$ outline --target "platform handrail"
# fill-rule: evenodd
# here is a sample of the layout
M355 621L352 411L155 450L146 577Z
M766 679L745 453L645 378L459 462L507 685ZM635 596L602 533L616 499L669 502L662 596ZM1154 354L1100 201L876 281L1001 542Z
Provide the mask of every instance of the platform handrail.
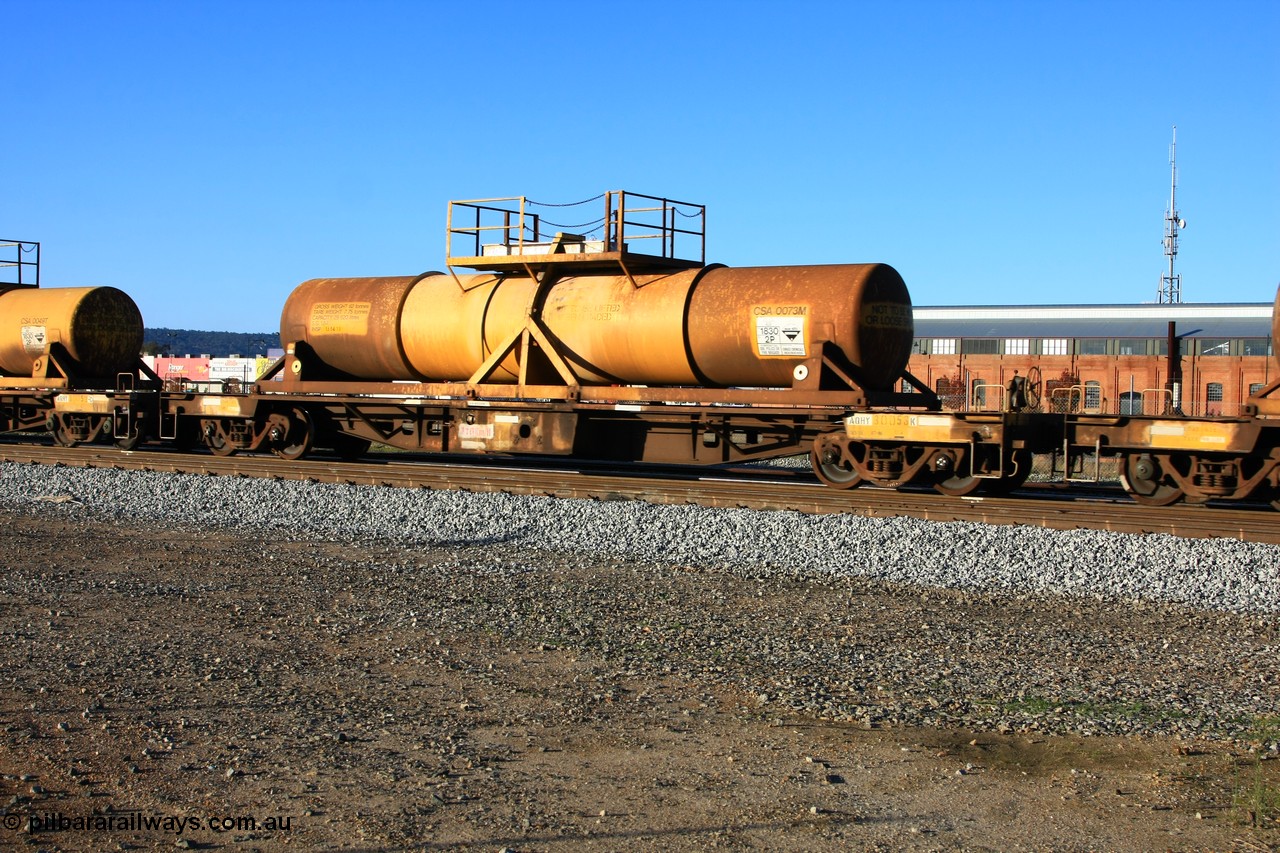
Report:
M572 245L578 253L617 253L705 263L705 205L614 189L582 201L562 205L534 201L524 196L449 201L446 232L446 256L449 260L484 257L487 246L502 246L506 257L544 254L558 242ZM603 214L580 222L551 222L544 213L533 212L532 208L575 208L603 201ZM630 245L657 241L657 251L635 251ZM697 251L683 251L692 242L696 243ZM556 215L556 219L580 218Z
M0 281L0 285L11 285L39 287L40 274L40 243L35 241L27 241L0 239L0 250L13 250L11 255L6 251L0 251L0 268L11 268L16 270L17 281ZM28 260L23 260L23 254L32 254L35 258Z

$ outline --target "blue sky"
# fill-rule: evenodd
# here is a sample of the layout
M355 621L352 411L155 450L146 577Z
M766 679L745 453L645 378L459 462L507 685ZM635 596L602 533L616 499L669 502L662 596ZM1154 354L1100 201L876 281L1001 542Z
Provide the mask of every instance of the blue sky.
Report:
M410 274L443 267L446 205L452 199L523 195L544 202L574 201L616 188L707 204L707 260L734 266L884 261L900 269L919 305L1153 301L1165 266L1162 246L1171 126L1178 125L1179 207L1187 222L1178 259L1185 301L1271 301L1280 273L1280 2L750 2L544 3L470 2L1 2L6 126L0 146L0 237L42 241L45 286L115 285L133 294L150 326L261 332L278 329L280 307L295 284L312 277Z

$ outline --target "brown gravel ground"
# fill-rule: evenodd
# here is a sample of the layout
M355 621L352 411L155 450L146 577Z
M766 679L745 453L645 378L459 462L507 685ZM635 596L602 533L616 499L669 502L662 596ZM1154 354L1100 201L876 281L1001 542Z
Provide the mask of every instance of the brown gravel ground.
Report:
M825 632L833 590L797 578L759 585L724 572L686 569L643 580L647 569L591 559L528 558L527 572L487 571L483 548L421 549L304 541L269 542L272 533L194 532L93 521L63 507L27 513L0 510L0 666L0 812L0 848L53 851L114 849L595 851L737 849L782 850L1275 850L1280 842L1280 761L1255 745L1167 736L1094 737L900 726L821 719L821 711L777 709L752 688L751 662L711 654L708 636L670 625L703 625L713 609L721 643L739 627L791 636L806 622ZM855 630L920 619L920 593L844 580L841 621ZM963 620L971 609L1016 641L1032 616L965 595L948 600L949 617ZM1185 641L1189 654L1229 642L1203 617ZM428 573L380 571L383 566L442 567L467 579L455 587ZM653 599L654 627L617 621ZM571 627L549 617L571 611Z

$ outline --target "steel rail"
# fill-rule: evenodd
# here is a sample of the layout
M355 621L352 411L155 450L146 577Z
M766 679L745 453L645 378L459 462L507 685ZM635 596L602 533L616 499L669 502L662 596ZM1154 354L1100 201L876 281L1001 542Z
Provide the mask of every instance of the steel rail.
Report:
M1058 529L1097 529L1131 533L1231 539L1280 545L1280 525L1270 507L1174 506L1150 509L1123 497L1062 495L1052 490L1027 490L1014 497L947 497L928 491L896 491L863 487L841 492L785 470L703 468L619 471L617 467L550 468L544 460L529 462L507 459L484 462L400 460L395 457L355 462L319 458L291 461L264 455L222 457L154 451L125 451L108 447L69 448L0 443L0 462L296 480L319 482L539 495L602 500L633 499L662 504L688 504L808 513L843 513L873 517L909 516L933 521L1035 526Z

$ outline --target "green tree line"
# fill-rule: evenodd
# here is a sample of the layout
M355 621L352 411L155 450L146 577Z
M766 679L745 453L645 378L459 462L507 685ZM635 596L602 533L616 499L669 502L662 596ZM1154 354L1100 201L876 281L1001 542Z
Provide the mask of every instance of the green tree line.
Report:
M193 356L227 357L231 355L249 356L266 355L268 348L279 348L279 336L277 332L247 333L222 332L162 328L145 328L142 355Z

